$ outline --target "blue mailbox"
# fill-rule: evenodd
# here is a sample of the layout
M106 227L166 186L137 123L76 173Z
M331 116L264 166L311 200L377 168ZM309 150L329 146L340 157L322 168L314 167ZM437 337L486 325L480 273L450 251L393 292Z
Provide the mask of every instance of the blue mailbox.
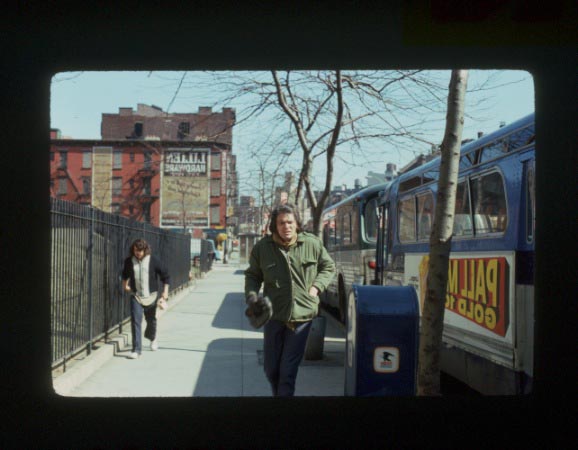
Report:
M345 396L412 396L416 394L419 332L419 308L417 295L413 286L391 286L353 285L353 295L349 297L347 324L347 337L345 369Z

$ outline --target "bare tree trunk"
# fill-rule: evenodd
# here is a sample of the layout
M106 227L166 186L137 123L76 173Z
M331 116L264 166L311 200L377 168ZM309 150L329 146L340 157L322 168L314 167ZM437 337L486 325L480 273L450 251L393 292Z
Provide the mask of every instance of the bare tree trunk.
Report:
M421 319L421 332L419 350L418 395L440 396L440 354L442 338L449 260L454 219L456 190L464 115L464 103L468 74L468 70L453 70L449 86L448 104L445 133L441 148L440 174L434 220L431 235L426 294Z
M321 235L321 214L329 197L333 174L334 155L343 124L344 105L341 70L335 70L335 85L328 83L337 95L337 109L334 121L335 125L327 134L331 136L326 149L327 159L327 166L326 185L319 202L315 196L311 182L311 175L313 164L313 145L308 139L308 132L311 126L306 127L296 107L296 103L288 79L284 87L292 102L289 104L276 71L271 71L279 104L294 126L303 154L302 166L300 174L296 194L296 202L300 201L302 188L304 188L313 216L313 233Z

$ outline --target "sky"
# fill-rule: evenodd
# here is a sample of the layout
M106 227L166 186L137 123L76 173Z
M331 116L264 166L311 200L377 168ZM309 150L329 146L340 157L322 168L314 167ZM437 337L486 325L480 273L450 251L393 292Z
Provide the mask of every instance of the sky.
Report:
M119 107L131 107L136 110L138 103L160 106L164 111L184 113L197 112L200 106L212 106L218 104L219 93L212 84L203 82L203 74L198 72L139 72L65 72L54 75L51 85L50 115L51 119L50 127L60 129L62 136L78 139L100 139L101 114L106 113L118 113ZM482 97L484 106L470 117L466 116L462 138L475 138L478 131L488 133L498 128L501 122L510 123L534 111L534 84L530 73L522 71L499 71L494 89L466 95L466 113L468 109L468 102L478 102ZM411 161L416 155L428 152L428 146L416 144L412 149L398 149L384 143L383 154L376 160L358 162L359 167L354 167L349 161L336 161L333 185L345 185L352 188L356 179L360 180L362 186L366 185L366 176L369 171L384 173L387 163L394 163L399 168ZM241 195L250 195L250 189L244 181L251 176L252 162L248 155L248 148L254 148L259 137L271 127L266 117L238 125L233 131L233 153L237 155L237 169L239 174ZM487 75L487 71L470 70L468 87L473 86ZM430 140L441 143L443 137L443 120L437 128L431 131ZM321 188L325 170L319 168L314 171L314 183ZM241 102L232 101L225 105L236 109L238 118L245 105ZM449 71L437 71L444 77L449 81ZM223 105L219 104L214 110L219 112ZM177 95L177 86L183 81ZM353 150L349 158L355 158Z

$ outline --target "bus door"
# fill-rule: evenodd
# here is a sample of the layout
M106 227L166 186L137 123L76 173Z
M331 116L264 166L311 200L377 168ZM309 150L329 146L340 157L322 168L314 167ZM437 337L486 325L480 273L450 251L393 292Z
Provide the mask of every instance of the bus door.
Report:
M383 262L385 257L384 238L384 233L386 226L386 219L387 213L384 205L380 205L379 200L376 208L376 212L377 234L376 238L375 271L372 284L377 285L383 285Z
M391 231L390 217L391 217L388 191L384 191L380 196L378 203L378 220L379 226L377 239L375 280L375 284L384 286L386 278L386 270L390 257L389 253L391 248L390 229Z
M401 286L403 283L403 275L399 270L395 270L393 256L392 252L393 248L393 233L394 227L392 222L394 219L391 203L388 201L385 206L385 218L384 241L384 268L383 285L394 286Z

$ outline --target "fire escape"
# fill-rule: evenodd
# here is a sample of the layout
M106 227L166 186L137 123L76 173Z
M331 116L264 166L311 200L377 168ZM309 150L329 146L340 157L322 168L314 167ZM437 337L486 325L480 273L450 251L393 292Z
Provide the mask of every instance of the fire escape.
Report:
M84 193L84 191L79 190L73 178L69 172L66 165L59 165L57 168L57 178L61 178L64 173L66 179L70 182L76 195L75 201L79 203L83 203L85 201L90 199L90 193Z
M151 222L151 217L150 212L152 204L159 199L159 194L152 191L152 180L159 172L158 163L155 164L151 159L145 158L144 165L138 169L137 173L133 180L130 198L134 199L141 212L141 218L146 222Z

